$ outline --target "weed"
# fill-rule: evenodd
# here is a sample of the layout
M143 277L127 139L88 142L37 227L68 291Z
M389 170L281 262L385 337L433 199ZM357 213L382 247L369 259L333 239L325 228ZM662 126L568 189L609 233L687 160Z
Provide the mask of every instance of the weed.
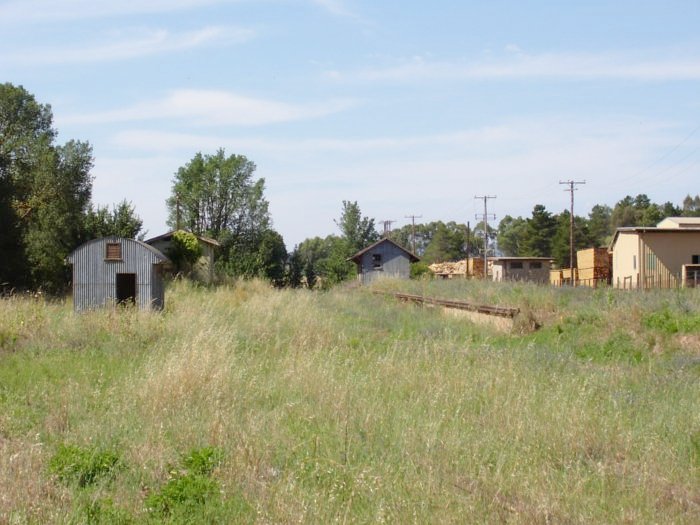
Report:
M185 469L191 473L204 476L210 475L215 467L219 465L223 458L223 454L221 450L214 447L205 447L198 449L194 449L182 458L182 464Z
M49 465L49 471L57 476L59 480L67 484L76 484L80 487L85 487L94 483L100 479L112 476L121 463L119 456L116 452L107 450L101 451L95 448L83 448L73 445L60 445L57 451L51 459Z
M223 458L222 450L212 447L205 447L200 449L194 449L181 458L181 468L170 468L170 479L156 492L147 497L145 503L148 510L154 517L165 518L175 522L192 522L195 518L204 519L204 517L222 513L228 505L222 499L219 483L211 477L212 472L221 462Z
M660 331L667 334L684 333L695 332L700 330L700 315L685 312L678 314L674 313L667 307L662 310L650 313L643 317L643 324L646 328Z
M207 476L193 473L187 473L183 474L175 471L167 483L161 487L159 491L148 496L145 503L148 510L156 516L165 517L182 517L195 516L206 505L216 505L220 503L221 496L218 483L214 480Z
M85 517L88 524L93 525L130 525L137 522L133 516L127 511L116 506L111 499L98 499L89 503L84 507Z
M602 342L594 341L585 343L575 348L574 353L577 357L591 361L603 363L608 362L618 362L641 363L646 357L646 351L640 347L640 343L634 340L629 334L621 332L615 332Z

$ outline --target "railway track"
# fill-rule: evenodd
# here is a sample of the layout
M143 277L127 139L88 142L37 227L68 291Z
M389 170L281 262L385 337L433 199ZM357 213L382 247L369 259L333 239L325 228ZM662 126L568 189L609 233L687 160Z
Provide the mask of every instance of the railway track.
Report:
M401 293L381 292L373 292L384 295L390 295L401 301L414 303L422 305L441 306L445 308L449 308L470 311L493 316L508 318L514 318L521 310L516 308L482 305L462 301L434 298L417 295Z

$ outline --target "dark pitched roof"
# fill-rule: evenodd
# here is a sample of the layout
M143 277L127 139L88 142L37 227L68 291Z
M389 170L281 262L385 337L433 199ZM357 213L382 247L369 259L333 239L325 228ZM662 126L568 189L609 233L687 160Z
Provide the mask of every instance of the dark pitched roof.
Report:
M171 239L176 230L172 230L166 233L149 239L144 242L148 244L158 241L163 240L167 241ZM197 238L197 239L206 244L209 244L216 247L220 247L221 246L219 242L213 239L199 235L194 234Z
M382 238L382 239L361 250L349 258L347 259L354 262L359 263L363 255L377 246L383 243L389 243L393 245L398 248L406 254L411 262L416 262L421 259L411 252L390 239L386 238Z

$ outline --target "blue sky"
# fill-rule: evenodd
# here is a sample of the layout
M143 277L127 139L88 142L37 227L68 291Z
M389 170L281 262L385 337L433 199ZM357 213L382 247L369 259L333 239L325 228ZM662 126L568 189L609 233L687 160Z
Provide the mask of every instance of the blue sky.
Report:
M0 81L20 84L53 109L60 142L73 138L91 142L95 156L93 201L102 205L130 199L152 236L163 232L173 173L199 151L244 154L257 165L257 176L264 178L274 225L290 247L308 237L333 233L343 200L358 201L364 214L402 226L408 215L422 215L422 221L449 220L473 223L483 204L474 195L497 195L489 204L499 221L505 214L527 216L538 202L557 213L569 205L559 180L587 180L576 192L576 214L585 214L597 202L612 205L627 194L647 193L653 201L680 203L685 195L700 192L700 1L485 2L320 0L0 0Z

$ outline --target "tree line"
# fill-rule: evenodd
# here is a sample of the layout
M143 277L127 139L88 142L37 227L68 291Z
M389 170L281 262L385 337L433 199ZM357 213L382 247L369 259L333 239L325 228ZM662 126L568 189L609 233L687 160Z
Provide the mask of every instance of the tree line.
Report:
M59 145L50 105L40 103L21 86L0 83L0 287L42 289L55 294L64 290L71 277L64 259L73 249L90 239L112 235L131 238L143 238L142 223L133 206L125 200L107 207L92 204L92 148L88 142L73 140ZM357 201L343 201L339 217L334 221L340 233L305 239L288 253L282 236L273 228L263 178L255 178L256 165L243 155L227 154L223 148L212 154L199 153L176 171L167 203L168 227L217 240L221 245L215 265L220 276L265 278L278 286L331 285L353 277L356 269L349 257L380 238L373 219L363 215ZM569 211L554 214L538 203L529 218L505 216L495 228L451 222L436 221L420 224L408 224L387 234L391 239L422 257L419 269L432 262L455 260L483 254L485 243L488 250L508 256L552 256L560 266L569 266ZM586 217L575 217L576 248L607 245L616 228L622 226L651 226L668 216L700 216L700 196L687 196L679 207L671 203L655 204L644 194L622 198L614 207L595 205Z

